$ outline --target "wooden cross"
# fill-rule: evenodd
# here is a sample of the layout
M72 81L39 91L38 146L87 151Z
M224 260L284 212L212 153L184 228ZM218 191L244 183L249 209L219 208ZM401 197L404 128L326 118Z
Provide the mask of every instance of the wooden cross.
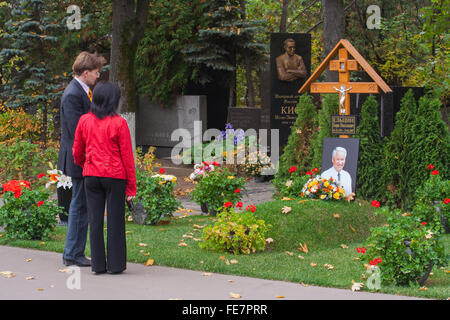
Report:
M390 88L361 55L351 44L348 40L341 39L338 43L316 70L300 89L299 94L303 93L309 88L312 93L334 93L339 92L340 98L339 115L350 115L350 94L355 93L379 93L379 87L386 93L392 91ZM374 82L350 82L350 71L357 71L360 67L367 72ZM315 82L324 71L329 64L330 71L339 71L339 82ZM354 59L348 59L350 53ZM332 59L338 55L338 60ZM344 138L349 136L340 136Z

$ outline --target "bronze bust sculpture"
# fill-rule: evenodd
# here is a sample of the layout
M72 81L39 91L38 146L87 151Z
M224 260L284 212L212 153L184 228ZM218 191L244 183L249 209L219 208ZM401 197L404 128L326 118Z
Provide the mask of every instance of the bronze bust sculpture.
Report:
M276 58L276 65L278 77L280 81L291 82L296 80L300 78L305 78L307 74L305 65L301 56L296 54L295 53L295 39L289 38L284 41L284 45L285 53L284 53Z

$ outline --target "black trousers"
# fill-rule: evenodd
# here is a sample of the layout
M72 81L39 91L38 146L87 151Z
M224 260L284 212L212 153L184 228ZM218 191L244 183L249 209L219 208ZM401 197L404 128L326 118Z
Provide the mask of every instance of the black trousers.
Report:
M125 224L125 193L126 181L121 179L106 178L100 177L85 177L85 186L87 207L90 229L91 267L93 272L101 272L108 271L113 273L117 273L126 269L126 247ZM105 254L104 229L104 221L105 201L107 208L107 238L106 257Z

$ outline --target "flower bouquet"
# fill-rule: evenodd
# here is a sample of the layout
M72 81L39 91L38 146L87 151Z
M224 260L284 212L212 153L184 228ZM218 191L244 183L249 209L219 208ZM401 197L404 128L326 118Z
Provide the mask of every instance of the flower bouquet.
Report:
M309 171L311 172L307 172L311 177L305 184L302 190L301 195L303 197L307 197L312 199L331 200L346 200L345 190L339 186L332 178L328 179L323 178L319 175L314 175L315 172Z
M203 161L202 163L194 165L194 172L188 177L193 181L198 180L204 177L211 172L215 171L220 165L220 163L213 161Z
M58 188L62 187L65 189L71 189L72 187L72 182L71 177L64 175L62 171L57 169L58 168L53 168L53 164L50 162L48 163L50 168L51 169L47 170L47 174L42 173L38 175L38 178L44 180L42 181L47 181L44 188L48 188L52 185L56 184L57 189Z

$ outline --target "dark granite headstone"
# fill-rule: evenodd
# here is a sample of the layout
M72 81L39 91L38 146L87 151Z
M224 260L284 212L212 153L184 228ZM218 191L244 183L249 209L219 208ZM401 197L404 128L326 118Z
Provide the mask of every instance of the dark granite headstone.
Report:
M270 70L271 96L270 129L279 129L279 142L280 150L286 144L291 131L291 127L295 122L297 117L296 108L299 98L298 91L305 81L311 74L311 34L287 33L272 33L270 47ZM295 80L291 82L281 81L278 77L276 65L276 58L285 53L284 46L284 41L289 38L295 39L296 54L301 56L306 68L306 77Z
M228 112L228 116L231 124L234 129L242 129L245 131L248 129L255 129L257 132L260 128L261 112L261 108L238 108L229 108Z

